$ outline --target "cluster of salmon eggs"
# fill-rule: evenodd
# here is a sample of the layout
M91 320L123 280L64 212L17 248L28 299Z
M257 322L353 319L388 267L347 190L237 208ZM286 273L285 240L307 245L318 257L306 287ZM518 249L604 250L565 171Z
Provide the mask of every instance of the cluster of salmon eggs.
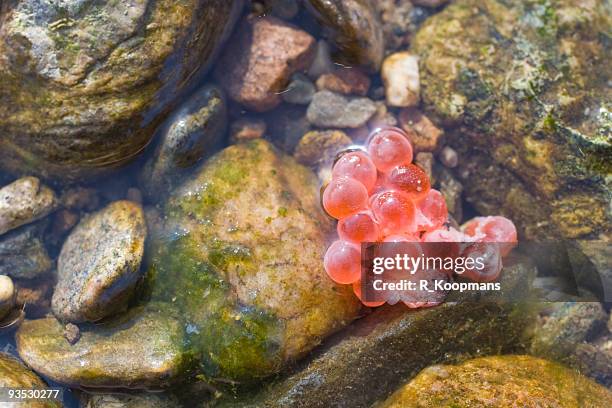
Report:
M465 224L461 231L449 226L448 221L449 215L444 197L440 192L432 188L428 174L421 168L413 163L413 148L406 133L396 128L383 128L372 132L364 149L350 150L343 154L333 166L331 180L323 192L322 203L325 210L330 216L338 220L337 229L339 239L328 248L324 260L324 266L331 279L340 284L352 284L355 294L363 301L361 293L361 243L370 242L516 242L516 229L511 221L503 217L478 217ZM501 262L498 268L489 269L485 275L472 272L466 276L477 281L489 281L497 278L501 269ZM377 306L383 303L363 302L368 306Z

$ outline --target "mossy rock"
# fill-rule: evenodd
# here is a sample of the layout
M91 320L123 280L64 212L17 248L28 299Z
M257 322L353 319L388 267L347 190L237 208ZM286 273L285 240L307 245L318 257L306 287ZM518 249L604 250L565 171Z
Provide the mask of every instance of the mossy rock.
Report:
M4 353L0 353L0 387L17 389L21 388L28 389L45 389L49 386L19 361L13 357ZM32 401L34 400L20 403L15 403L16 406L27 408L59 408L63 406L60 402L54 401ZM13 404L7 404L6 406L13 406ZM1 404L5 406L5 402Z
M152 299L173 302L187 318L191 350L200 361L200 375L208 381L228 380L248 383L279 371L285 364L302 356L318 344L324 337L352 321L358 310L358 302L349 288L336 285L326 276L322 261L333 225L320 209L318 181L313 173L290 158L276 151L268 142L258 140L249 143L231 146L213 157L192 177L171 194L161 211L165 224L153 231L149 261L148 285Z
M149 142L154 129L175 104L177 98L201 77L233 23L242 0L149 0L136 2L71 0L59 2L20 0L4 3L0 10L2 22L0 33L0 167L14 173L36 174L61 180L77 180L100 173L104 169L122 164L136 157Z
M580 2L572 0L530 0L526 1L458 0L427 21L418 32L412 46L419 55L422 92L425 109L449 128L448 142L460 153L460 163L456 172L465 187L465 197L483 214L506 214L518 225L527 238L590 238L610 233L610 176L612 172L612 117L610 113L612 67L609 63L612 14L606 2Z
M25 321L18 330L15 336L19 355L29 366L46 377L60 383L72 386L99 388L148 388L157 389L166 387L185 377L190 367L191 358L185 346L185 328L179 314L169 304L150 304L145 308L139 307L116 319L102 323L80 326L80 339L72 346L64 336L64 325L52 317L35 320Z
M430 366L377 407L381 408L440 407L507 407L511 406L577 408L582 407L603 407L612 405L612 392L574 371L558 364L530 356L517 355L513 356L497 356L474 359L455 366Z
M294 368L291 374L268 385L254 394L244 393L238 396L226 396L218 401L216 406L226 408L283 408L296 407L323 408L332 407L369 408L377 401L383 400L424 368L432 364L463 361L478 356L506 353L523 352L529 345L529 333L535 322L537 309L533 304L517 302L514 297L507 303L495 297L486 300L484 296L465 292L436 307L411 310L402 305L381 307L329 340L323 350ZM535 276L535 268L529 263L519 261L503 269L501 284L507 296L521 289Z

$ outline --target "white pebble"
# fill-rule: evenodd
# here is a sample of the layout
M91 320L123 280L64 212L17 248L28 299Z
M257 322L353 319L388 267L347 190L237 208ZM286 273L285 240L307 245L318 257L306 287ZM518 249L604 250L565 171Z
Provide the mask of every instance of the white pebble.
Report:
M439 159L444 166L448 168L455 168L458 164L458 155L456 151L450 147L446 146L441 151L439 155Z
M10 277L4 275L0 275L0 319L3 319L10 311L14 307L15 301L15 290L13 282Z
M408 107L418 105L420 98L420 82L418 62L418 57L408 52L398 52L387 57L383 63L381 75L385 86L386 99L389 106L402 107Z

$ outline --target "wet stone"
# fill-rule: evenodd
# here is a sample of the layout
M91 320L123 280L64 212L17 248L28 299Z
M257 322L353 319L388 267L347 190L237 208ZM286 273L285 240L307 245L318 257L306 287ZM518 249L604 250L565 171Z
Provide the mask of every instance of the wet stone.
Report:
M4 319L9 313L15 305L15 301L16 295L15 287L11 278L5 275L0 275L0 321Z
M0 84L0 153L0 167L18 174L36 174L62 182L71 181L81 182L103 174L135 158L149 143L156 127L205 73L242 8L243 1L191 0L177 2L173 0L113 1L96 2L77 0L52 1L18 0L3 4L0 18L3 22L0 32Z
M182 406L174 397L163 394L140 393L132 394L127 395L123 394L97 394L86 397L86 402L82 404L83 408L181 408Z
M306 111L304 107L287 105L282 105L277 109L266 115L266 120L268 124L269 133L275 146L279 147L283 151L289 154L293 153L295 148L304 134L310 131L312 127L306 116Z
M346 95L366 96L370 87L370 78L357 68L340 68L331 73L325 74L319 77L316 82L317 88L320 90L327 90Z
M213 84L200 89L177 109L172 115L161 127L158 135L159 143L151 158L146 164L140 179L147 196L152 199L158 199L174 187L179 184L186 170L190 168L215 151L224 137L227 129L227 110L224 92Z
M381 23L373 1L369 0L307 0L308 7L323 26L326 35L339 51L341 59L350 65L355 64L363 67L370 72L378 71L382 62L384 51L384 38Z
M305 75L297 73L293 76L291 81L287 87L282 93L283 100L288 103L302 105L307 105L311 102L316 90L314 85Z
M612 392L574 371L556 363L525 355L496 356L473 359L457 365L441 365L428 367L379 406L383 408L406 408L415 407L432 408L452 406L520 406L573 407L602 407L612 405Z
M305 355L330 334L351 322L358 310L358 303L349 288L336 285L326 275L321 260L327 245L327 238L333 227L321 209L319 202L319 183L311 171L274 149L270 143L260 139L246 143L232 145L213 157L191 178L178 188L160 208L163 221L159 232L152 235L147 283L153 299L174 303L186 319L191 354L198 362L198 373L212 383L225 384L227 380L251 383L278 372L289 363Z
M385 86L386 99L388 106L399 107L409 107L418 105L420 100L420 83L418 57L408 52L398 52L389 56L384 60L381 72L382 79Z
M140 266L144 250L144 243L147 232L142 208L138 204L127 201L118 201L83 219L68 237L63 247L58 260L58 281L53 297L52 303L54 314L62 320L76 323L86 321L96 321L124 309L130 299L135 286L141 275Z
M422 112L416 108L407 108L401 110L399 116L400 125L411 137L411 141L415 150L421 152L433 152L437 150L440 144L440 141L443 135L443 131L439 128L426 116Z
M261 138L266 134L267 126L266 122L259 118L249 117L240 119L232 123L230 127L230 143L235 144Z
M101 388L148 388L157 389L166 387L185 375L189 359L183 348L185 330L180 317L169 304L152 304L144 308L136 308L117 318L104 323L80 325L80 340L72 346L64 336L64 325L54 318L48 318L25 321L16 333L16 342L19 355L29 366L42 375L62 384L73 386Z
M31 371L22 363L15 358L5 353L0 353L0 387L5 388L22 388L26 389L41 388L48 388L48 385L38 377L35 373ZM33 401L31 400L26 402L13 404L4 402L1 404L8 407L17 406L27 408L60 408L63 406L61 403L52 401Z
M16 280L15 282L17 293L16 304L23 308L28 318L35 318L44 316L51 313L51 297L53 292L53 288L55 283L53 275L43 279L39 278L31 280Z
M17 279L33 279L38 278L46 274L51 268L53 263L49 256L46 248L43 242L43 233L46 227L47 223L43 221L36 223L24 226L10 232L4 235L0 236L0 274L5 274Z
M24 177L6 186L0 188L0 235L18 227L33 222L46 216L56 208L57 204L57 200L54 192L50 189L42 184L38 178L32 177Z
M357 128L366 124L371 117L376 113L377 107L375 103L368 98L358 97L353 98L347 97L325 90L316 93L307 111L307 117L309 122L318 127L347 128Z
M228 45L218 64L216 72L216 77L226 90L230 98L251 110L261 112L270 110L279 105L282 100L281 95L286 88L292 74L309 67L314 56L315 40L311 35L297 28L274 17L263 17L249 16L241 23L238 31Z
M525 347L524 329L531 327L535 319L535 313L529 306L514 302L503 304L483 300L471 301L463 294L453 298L458 302L448 302L436 307L410 311L403 305L381 307L329 340L317 354L299 364L294 373L277 381L256 395L245 395L240 398L223 400L220 407L255 407L280 408L299 407L326 408L332 406L363 408L370 407L377 401L383 400L428 365L443 362L461 361L471 357L519 351ZM523 289L524 285L535 276L535 269L527 263L518 262L506 267L502 276L503 287L510 291Z

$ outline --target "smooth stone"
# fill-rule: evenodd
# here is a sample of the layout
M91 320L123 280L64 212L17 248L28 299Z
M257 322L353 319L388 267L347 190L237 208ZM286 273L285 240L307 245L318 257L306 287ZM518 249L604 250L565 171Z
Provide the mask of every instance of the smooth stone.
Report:
M300 163L312 168L316 171L319 178L323 183L331 179L331 171L334 161L338 154L350 147L353 143L352 139L344 132L340 130L330 130L328 131L312 131L305 134L300 141L295 150L294 155L295 159Z
M578 407L602 407L612 405L612 392L574 371L556 363L525 355L487 357L470 360L458 365L441 365L429 367L378 406L382 408L406 408L415 407L430 408L464 406L532 406L569 408Z
M366 96L371 84L371 79L357 68L340 68L331 73L324 74L319 77L316 82L317 87L320 91L325 89L330 91L347 95L351 95Z
M269 134L275 146L281 149L284 153L292 154L303 135L310 131L312 127L306 116L306 108L296 105L282 105L273 111L269 112L266 118L268 124Z
M315 39L308 33L290 24L271 16L260 17L248 16L242 22L238 31L234 34L218 64L215 75L220 84L225 88L230 98L251 110L259 112L269 111L279 105L282 100L281 95L293 74L309 67L314 56Z
M143 211L140 205L127 201L117 201L83 219L68 237L62 248L58 261L58 281L53 295L52 306L54 314L61 320L76 323L87 321L96 321L126 308L135 287L142 275L140 267L144 251L144 243L147 233Z
M426 116L419 110L415 108L407 108L401 110L399 116L399 122L401 127L411 136L410 139L413 145L414 150L418 152L435 152L439 147L444 132L439 128Z
M106 173L138 156L149 143L155 129L178 103L201 79L214 59L242 8L242 0L189 0L178 2L173 0L111 1L97 2L78 0L18 0L2 6L2 29L0 33L0 159L0 167L14 173L39 175L62 182L81 182Z
M596 239L600 234L606 239L610 239L610 175L612 171L612 143L610 137L611 116L606 104L611 98L608 32L612 22L612 14L604 2L590 2L579 5L570 0L548 2L536 10L527 3L492 0L457 0L425 22L412 42L412 51L420 56L421 95L426 113L448 127L447 142L460 154L456 173L465 188L465 198L481 214L509 214L523 237L531 240Z
M4 235L0 236L0 274L5 274L17 279L35 279L46 275L52 267L53 263L43 242L43 233L47 224L44 220L40 222L23 226Z
M355 64L363 67L369 71L374 72L378 71L383 59L385 47L382 25L373 1L369 0L308 0L306 3L309 9L323 26L328 38L339 50L342 58L348 64Z
M417 106L420 101L420 82L418 58L417 56L408 52L398 52L387 57L384 61L382 67L381 74L385 89L387 105L394 107L408 107Z
M307 105L311 102L316 90L314 85L304 74L295 74L286 89L282 94L283 100L288 103L300 105Z
M52 317L35 320L27 320L21 326L15 336L19 356L38 373L54 381L71 386L99 388L147 388L156 389L168 387L184 375L189 363L189 358L183 347L185 329L180 316L169 304L152 304L144 308L135 308L116 319L99 324L80 325L81 339L72 346L64 337L64 325Z
M248 407L285 408L296 407L325 408L333 406L361 408L370 408L376 402L384 399L424 368L435 363L460 361L472 357L524 350L528 342L525 331L533 326L536 314L531 305L517 302L515 292L523 292L535 275L535 268L528 263L519 261L504 268L501 282L509 303L466 294L454 294L447 302L432 308L409 310L403 305L380 307L365 317L355 322L347 329L326 341L322 349L292 370L289 374L256 393L224 398L219 407Z
M18 227L33 222L46 216L56 209L57 203L57 199L55 193L50 189L41 183L39 179L34 177L25 177L15 181L10 184L0 188L0 235Z
M449 213L457 222L461 223L463 218L463 200L462 202L463 187L461 183L456 179L452 173L445 168L436 164L435 169L437 187L444 196Z
M318 40L315 50L315 55L313 59L312 63L308 69L307 73L310 78L314 80L318 78L322 75L333 72L335 68L334 64L331 57L329 44L324 40Z
M230 125L230 144L235 144L261 138L267 133L267 125L264 119L252 117L246 117L237 120Z
M43 381L33 372L15 358L5 353L0 353L0 387L18 389L18 388L31 389L45 389L49 386ZM27 401L19 403L12 403L4 402L0 403L4 407L35 408L60 408L64 405L57 401Z
M165 222L151 236L148 281L152 299L173 302L186 319L192 353L199 362L200 373L212 384L231 381L250 383L276 373L317 346L325 337L345 326L356 317L359 305L350 288L337 285L327 277L321 262L333 227L319 205L319 184L314 174L274 148L270 143L261 139L230 146L208 160L204 166L173 193L160 207L160 219Z
M377 112L377 107L375 103L368 98L360 97L350 98L325 90L315 93L312 101L307 110L307 118L310 123L319 127L346 128L357 128L365 125L368 121Z
M0 275L0 321L4 319L14 307L15 305L16 294L15 287L11 278L5 275Z
M227 128L227 110L225 96L221 89L213 85L208 85L195 92L188 100L184 102L160 128L156 137L159 144L146 164L140 178L143 189L149 198L157 200L181 182L186 171L206 157L213 153L225 136Z
M88 396L87 401L82 408L181 408L182 406L174 397L163 394L153 393L140 393L136 394L99 394Z

